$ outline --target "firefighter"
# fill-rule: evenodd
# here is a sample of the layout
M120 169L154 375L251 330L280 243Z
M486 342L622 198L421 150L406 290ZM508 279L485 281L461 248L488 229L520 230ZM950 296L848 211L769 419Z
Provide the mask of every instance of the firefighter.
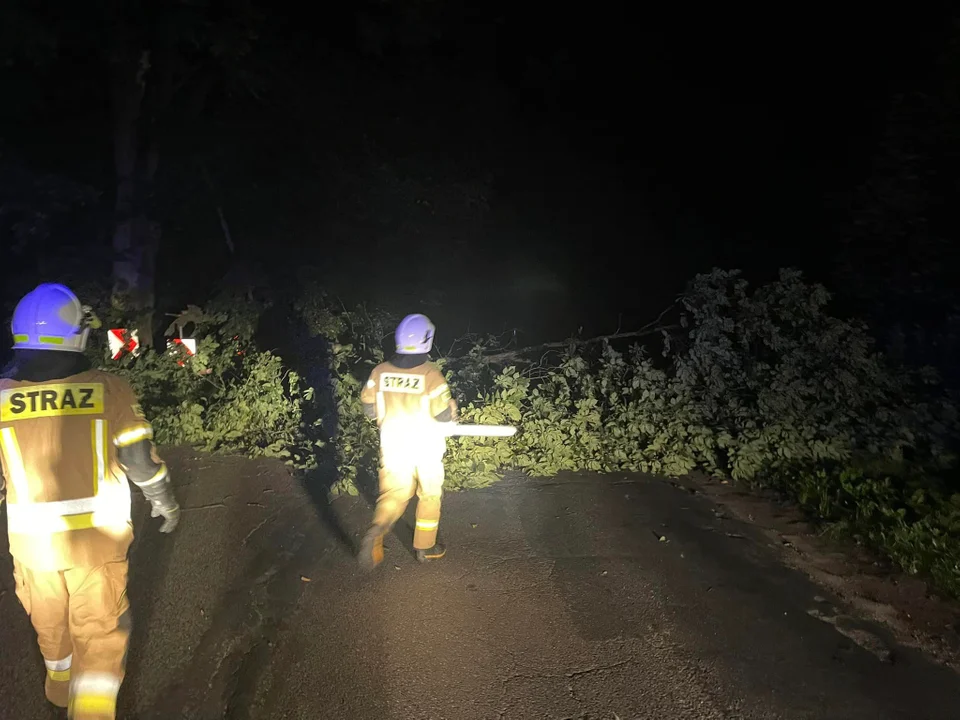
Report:
M436 327L422 314L412 314L403 319L395 332L396 354L391 360L375 367L361 393L361 399L366 417L377 422L380 430L380 449L379 494L372 525L361 542L359 560L364 569L372 569L383 560L383 539L403 514L410 499L417 493L416 524L413 545L420 563L438 559L445 554L444 546L437 541L444 474L445 437L437 431L436 422L456 421L457 407L443 374L428 358Z
M145 419L130 384L121 377L91 368L83 353L89 330L84 327L82 306L75 295L62 284L42 284L23 298L13 313L14 361L0 383L0 491L5 492L10 550L13 557L16 594L31 620L46 667L45 696L54 705L68 708L68 716L76 720L112 720L123 675L131 625L127 595L128 549L132 541L130 480L137 485L151 504L153 517L163 516L160 532L169 533L178 525L180 510L172 491L167 468L154 450L152 425Z

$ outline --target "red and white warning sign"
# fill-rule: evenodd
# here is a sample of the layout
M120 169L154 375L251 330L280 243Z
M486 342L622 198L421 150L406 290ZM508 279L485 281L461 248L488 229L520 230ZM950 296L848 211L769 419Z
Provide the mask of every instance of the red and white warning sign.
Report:
M122 355L127 354L131 354L136 357L139 353L140 347L137 330L128 331L127 329L112 329L108 331L108 341L111 354L113 360L119 360Z
M192 356L196 354L196 340L191 338L174 338L168 342L168 347L172 349L176 348L176 346L180 346L186 351L188 355Z
M184 355L188 358L196 355L197 345L196 340L192 338L175 338L168 340L167 344L168 354L175 357ZM178 365L182 366L186 365L182 357L178 361Z

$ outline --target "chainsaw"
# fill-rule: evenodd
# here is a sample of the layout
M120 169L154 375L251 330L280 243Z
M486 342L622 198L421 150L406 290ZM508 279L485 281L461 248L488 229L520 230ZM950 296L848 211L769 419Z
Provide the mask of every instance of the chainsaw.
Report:
M513 426L497 425L462 424L451 422L436 423L440 426L440 434L446 437L459 436L484 437L508 437L512 436L517 432L517 428Z

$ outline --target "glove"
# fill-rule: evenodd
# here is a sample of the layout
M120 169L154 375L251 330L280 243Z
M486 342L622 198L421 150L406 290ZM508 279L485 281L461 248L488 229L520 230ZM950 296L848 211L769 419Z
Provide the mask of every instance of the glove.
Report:
M142 488L145 496L151 505L151 517L163 517L164 521L160 528L160 533L171 533L177 526L180 519L180 508L172 489L169 478L165 478L158 486L150 486L149 489Z
M172 506L168 505L154 504L151 511L151 517L155 518L162 516L164 521L159 530L162 533L170 533L178 526L180 519L180 506L174 502Z

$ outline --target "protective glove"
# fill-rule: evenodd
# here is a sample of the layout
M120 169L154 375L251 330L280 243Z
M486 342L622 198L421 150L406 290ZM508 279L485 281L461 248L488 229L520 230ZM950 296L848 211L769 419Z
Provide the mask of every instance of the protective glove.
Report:
M169 478L165 478L163 482L142 489L146 498L151 503L151 517L163 517L164 521L160 528L161 533L171 533L177 526L180 519L180 508L172 489Z
M173 506L167 505L162 505L158 503L152 506L151 515L152 518L163 517L164 521L159 530L162 533L170 533L178 526L180 519L180 506L174 502Z

